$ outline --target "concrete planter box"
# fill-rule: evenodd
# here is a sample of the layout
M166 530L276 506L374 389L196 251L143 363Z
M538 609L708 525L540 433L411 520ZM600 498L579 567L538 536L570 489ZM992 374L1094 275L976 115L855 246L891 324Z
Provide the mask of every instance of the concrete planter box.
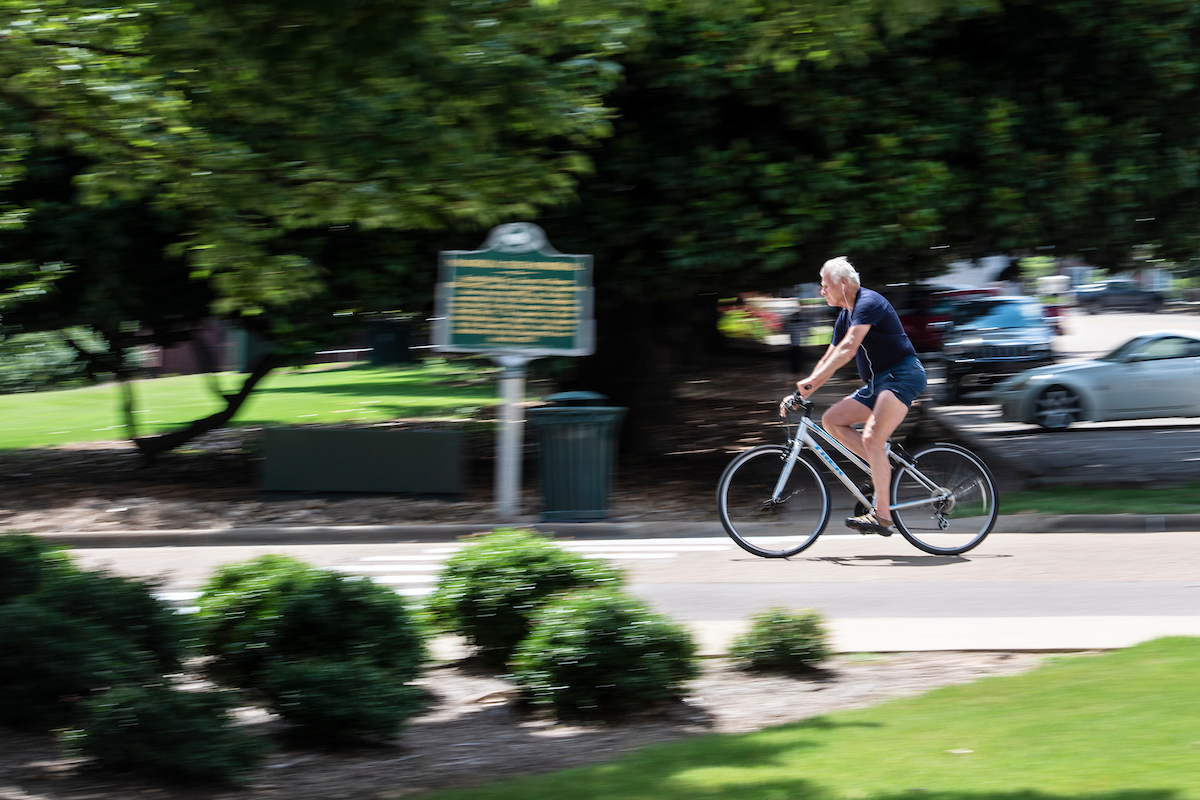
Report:
M463 432L450 430L384 430L290 429L280 428L266 430L262 487L264 491L374 493L458 494L464 492Z

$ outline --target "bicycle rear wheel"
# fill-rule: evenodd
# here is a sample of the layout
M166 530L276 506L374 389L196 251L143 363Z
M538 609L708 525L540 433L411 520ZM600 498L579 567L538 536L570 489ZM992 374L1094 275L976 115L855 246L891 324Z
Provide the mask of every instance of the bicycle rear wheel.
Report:
M778 445L767 445L752 449L736 457L725 470L719 482L717 495L719 514L725 530L740 547L756 555L769 558L785 558L800 552L812 544L824 529L830 514L830 494L816 467L803 457L797 460L777 499L771 498L786 463L789 449Z
M907 508L892 508L892 516L901 534L912 544L925 552L944 555L960 554L978 546L991 530L998 515L998 499L994 480L987 466L976 456L964 448L949 444L936 444L918 452L914 458L916 471L935 486L931 488L907 467L894 470L891 491L894 505L920 503ZM948 493L944 499L931 499Z

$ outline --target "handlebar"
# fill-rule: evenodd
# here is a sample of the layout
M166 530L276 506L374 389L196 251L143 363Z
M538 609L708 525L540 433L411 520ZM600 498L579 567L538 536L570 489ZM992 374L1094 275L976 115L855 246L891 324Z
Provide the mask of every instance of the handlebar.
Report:
M791 410L799 406L804 409L804 416L810 416L815 405L811 400L803 399L798 389L790 395L785 402L787 409Z

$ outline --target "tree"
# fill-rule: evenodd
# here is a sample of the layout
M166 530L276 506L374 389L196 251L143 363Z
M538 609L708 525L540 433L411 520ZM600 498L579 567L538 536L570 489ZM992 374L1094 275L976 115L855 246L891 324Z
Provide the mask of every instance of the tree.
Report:
M1136 244L1153 243L1162 256L1183 260L1197 252L1197 130L1200 126L1193 44L1200 32L1200 6L1180 0L1105 3L1012 1L993 4L842 3L823 7L790 4L728 5L722 15L688 2L666 4L652 18L646 45L621 57L627 79L609 97L618 114L614 136L595 154L596 170L583 184L578 205L543 219L552 239L571 251L595 253L600 346L584 380L635 410L630 422L650 425L671 417L673 376L699 346L712 341L715 300L749 290L771 290L813 278L823 259L849 253L870 285L936 275L950 259L1041 247L1111 267L1123 262Z
M361 0L337 4L268 0L191 4L177 0L123 7L56 0L36 6L0 0L0 154L3 221L8 228L28 227L33 214L43 229L68 211L61 205L21 206L11 190L46 148L78 160L68 205L110 209L127 223L169 228L161 253L107 272L121 286L140 279L139 268L203 283L189 292L189 322L204 308L261 330L285 355L298 329L290 311L326 295L331 280L326 265L312 260L312 239L351 226L360 231L424 229L491 222L564 201L588 163L584 150L610 130L602 95L617 79L610 59L636 31L623 4L584 0L493 3ZM90 306L46 286L53 280L28 246L9 269L13 300L42 292L41 306L60 304L104 332L155 319L127 319L128 305ZM225 421L279 356L265 356L222 413L184 433L137 441L149 458L201 429ZM81 283L91 288L99 275L89 268ZM65 261L56 272L80 268Z

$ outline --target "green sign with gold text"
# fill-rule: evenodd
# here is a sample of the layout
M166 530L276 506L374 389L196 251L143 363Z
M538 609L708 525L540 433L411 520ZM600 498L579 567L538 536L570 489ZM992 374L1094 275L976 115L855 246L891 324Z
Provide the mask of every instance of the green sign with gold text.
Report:
M551 248L542 229L529 223L516 223L494 227L480 251L442 251L440 258L433 343L438 350L536 356L560 355L589 356L594 350L594 322L592 316L592 256L561 254Z

